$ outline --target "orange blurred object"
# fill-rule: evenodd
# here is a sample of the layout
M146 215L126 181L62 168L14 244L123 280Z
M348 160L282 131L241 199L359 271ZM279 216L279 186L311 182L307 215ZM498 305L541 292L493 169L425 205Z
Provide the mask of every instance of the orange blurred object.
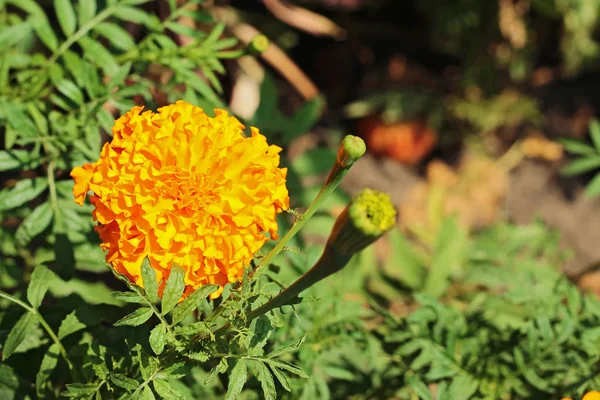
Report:
M437 141L437 134L422 121L418 120L401 122L391 124L387 124L378 116L369 116L359 122L359 135L364 138L367 145L367 150L376 155L392 158L404 164L412 165L417 163L423 159L432 149Z

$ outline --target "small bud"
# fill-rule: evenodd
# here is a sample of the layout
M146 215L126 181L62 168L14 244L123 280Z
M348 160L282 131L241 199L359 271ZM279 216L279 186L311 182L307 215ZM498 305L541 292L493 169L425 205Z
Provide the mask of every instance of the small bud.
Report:
M347 168L351 166L360 158L365 154L366 150L366 146L364 141L360 137L351 135L346 135L343 140L339 148L337 155L337 160L343 167Z
M264 35L256 35L252 40L248 46L248 52L253 55L259 55L265 51L270 45L270 40Z
M393 227L396 221L397 212L389 196L385 193L370 189L365 189L359 193L338 217L328 241L327 245L340 254L350 256L362 250L374 242Z

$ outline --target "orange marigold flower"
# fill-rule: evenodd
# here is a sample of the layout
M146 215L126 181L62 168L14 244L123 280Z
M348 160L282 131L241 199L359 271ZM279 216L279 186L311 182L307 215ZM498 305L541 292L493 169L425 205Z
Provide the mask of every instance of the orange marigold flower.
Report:
M102 248L107 251L106 259L116 271L125 275L136 284L142 286L140 266L144 257L148 256L159 280L167 278L174 262L185 269L186 295L204 284L217 284L221 286L239 279L254 255L270 237L276 240L277 232L276 215L290 206L286 183L287 168L278 168L280 147L268 145L265 137L252 126L250 138L243 135L243 124L223 110L215 110L216 117L210 118L200 108L180 100L176 104L160 108L156 114L136 106L114 123L112 142L104 144L99 161L74 168L71 174L75 181L73 192L76 202L81 205L90 189L94 194L90 199L95 208L92 217L100 223L96 228L102 241Z

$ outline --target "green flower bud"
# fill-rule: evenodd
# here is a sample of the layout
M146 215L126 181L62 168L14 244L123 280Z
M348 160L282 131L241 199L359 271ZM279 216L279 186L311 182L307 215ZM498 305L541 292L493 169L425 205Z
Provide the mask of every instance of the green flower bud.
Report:
M385 193L370 189L365 189L358 194L339 216L335 224L328 241L328 246L338 253L346 256L350 256L362 250L371 244L393 227L396 221L397 212L389 196Z
M366 146L364 141L359 136L348 135L344 137L337 154L337 160L343 167L347 168L351 166L360 158L365 154L366 150Z
M265 51L270 45L270 40L264 35L256 35L248 45L248 52L253 55L259 55Z

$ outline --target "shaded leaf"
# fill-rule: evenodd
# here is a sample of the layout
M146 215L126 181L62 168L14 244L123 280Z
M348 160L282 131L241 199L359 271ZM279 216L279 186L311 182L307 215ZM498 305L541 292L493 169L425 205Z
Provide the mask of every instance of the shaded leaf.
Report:
M40 162L39 158L31 152L24 150L9 150L7 151L0 151L0 171L8 171L14 169L28 169L35 168Z
M295 342L281 347L274 350L266 356L269 358L272 358L279 357L282 355L296 351L304 342L306 338L306 334L302 336L302 338Z
M11 330L7 337L6 341L2 350L2 360L8 359L23 341L30 330L34 328L38 321L34 314L30 312L26 312L17 322Z
M261 386L265 400L275 400L277 397L276 389L272 374L269 370L266 365L259 361L256 365L258 372L257 378L261 384Z
M42 360L39 371L36 376L36 390L38 398L44 398L43 390L46 383L51 374L55 368L57 364L60 350L58 344L52 344L48 349Z
M166 329L165 324L161 323L156 326L152 330L150 335L149 340L150 345L155 353L159 355L163 352L166 341Z
M135 42L127 31L121 27L113 23L109 22L101 22L94 26L94 31L108 40L113 46L122 50L130 50L136 46Z
M164 399L170 400L173 399L181 399L186 398L168 382L164 380L160 379L153 380L153 386L157 393Z
M152 268L151 263L148 257L146 256L143 261L141 266L142 278L145 292L149 300L154 303L158 302L159 298L158 293L158 284L156 278L156 271Z
M174 324L179 322L192 313L195 309L199 307L204 299L209 295L213 293L218 289L219 285L206 285L199 288L182 301L181 303L176 306L172 313L172 323Z
M122 301L129 303L134 303L141 304L145 303L144 299L137 294L138 293L129 292L125 292L113 291L115 292L111 292L111 295L114 299Z
M233 400L237 398L242 391L247 379L247 367L245 361L240 359L236 364L232 370L229 376L229 383L226 394L225 399L228 400Z
M45 190L48 186L48 182L46 178L36 178L34 179L25 179L20 181L14 186L0 191L0 212L18 207L35 198Z
M71 0L54 0L54 6L58 21L61 28L66 37L70 36L75 32L76 26L76 20L75 13L71 4Z
M130 391L134 391L138 388L139 384L136 380L130 378L122 374L114 373L110 372L110 379L112 383L119 387Z
M152 308L146 307L141 307L132 313L126 316L113 324L115 326L124 326L122 325L138 326L147 321L153 314Z
M597 173L594 177L587 185L585 189L585 195L589 197L593 197L599 195L600 193L600 173Z
M185 288L184 275L185 274L183 270L180 266L173 264L163 291L161 306L161 313L164 315L171 311L177 304L181 298L182 295Z
M40 265L34 269L33 274L32 272L31 280L27 289L27 298L31 305L36 309L40 306L52 280L56 278L56 276L53 272L43 265Z

